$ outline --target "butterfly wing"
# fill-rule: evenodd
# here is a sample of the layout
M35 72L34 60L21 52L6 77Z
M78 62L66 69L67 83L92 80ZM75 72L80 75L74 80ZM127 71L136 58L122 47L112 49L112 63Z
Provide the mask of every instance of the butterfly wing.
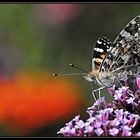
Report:
M92 59L92 70L99 70L99 69L101 65L103 60L109 51L111 44L110 40L105 37L101 37L103 38L99 38L95 44L95 46L93 50Z
M126 75L129 74L139 73L140 59L140 16L137 16L131 21L127 24L114 41L110 49L110 52L106 56L103 61L100 68L99 72L105 71L109 71L120 79L121 78Z

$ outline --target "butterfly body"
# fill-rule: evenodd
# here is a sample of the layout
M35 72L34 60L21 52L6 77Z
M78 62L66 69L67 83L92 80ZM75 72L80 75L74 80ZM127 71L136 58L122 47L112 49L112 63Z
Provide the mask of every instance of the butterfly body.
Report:
M114 76L110 74L112 73L108 71L109 72L100 72L100 74L98 70L94 70L92 71L88 74L85 76L83 77L90 82L93 82L95 79L96 81L97 82L99 86L104 86L108 87L112 85L114 82Z

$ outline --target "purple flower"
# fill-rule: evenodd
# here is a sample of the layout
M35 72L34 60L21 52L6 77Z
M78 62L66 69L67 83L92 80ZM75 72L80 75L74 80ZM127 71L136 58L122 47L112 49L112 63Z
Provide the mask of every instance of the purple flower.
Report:
M89 125L85 127L84 133L92 134L94 130L94 127L93 127Z
M117 120L118 119L120 119L121 115L122 117L124 112L123 109L118 110L120 109L116 109L115 112Z
M115 91L114 100L121 100L122 95L123 95L122 91L118 90Z
M131 136L132 132L131 133L131 128L126 125L125 125L123 126L122 127L122 131L123 129L122 136Z
M94 128L100 128L102 124L102 122L98 122L98 121L94 123Z
M80 115L79 115L75 116L76 117L72 120L75 121L79 121L80 117Z
M139 122L140 118L138 115L134 115L136 116L132 116L134 117L132 118L131 119L130 125L131 124L133 128L139 123L138 120Z
M123 93L127 93L127 92L129 88L129 87L124 86L122 87L121 88L121 89Z
M88 110L96 110L98 106L100 106L103 102L105 105L106 101L105 103L105 97L102 97L100 98L95 102L93 106L89 107L88 106Z
M112 95L114 98L114 102L113 100L115 107L121 109L119 108L123 108L132 113L139 114L140 116L140 106L139 108L140 104L140 77L138 76L133 76L133 80L131 80L131 84L132 84L130 87L130 82L127 82L127 86L128 84L127 88L126 86L124 86L120 88L117 89L119 90L115 90L113 95ZM130 78L126 79L128 80L129 79L130 81ZM132 87L133 84L133 89Z
M111 124L114 128L114 126L118 126L121 122L116 118L115 119L111 121Z
M129 104L133 104L135 99L136 98L131 97L129 98L125 101Z
M98 121L102 121L102 120L103 115L102 114L99 114L95 115L96 120Z
M76 133L74 132L76 132L74 128L69 129L71 128L68 126L61 128L60 131L57 132L57 134L63 134L65 136L75 136Z
M92 117L92 116L94 112L93 110L88 110L86 111L89 115L89 118ZM88 109L89 109L89 108L88 107Z
M116 128L113 128L109 130L109 134L112 136L116 136L119 132L120 131Z
M136 136L140 136L140 132L139 131L136 135Z
M101 136L103 133L104 132L102 128L97 128L96 130L95 128L95 133L99 136Z
M136 79L136 83L139 90L140 90L140 77L137 77Z
M73 121L69 121L71 122L66 123L66 126L69 126L71 129L73 126Z
M92 123L96 120L95 117L89 117L91 118L87 119L87 122Z
M80 129L84 128L85 124L84 121L80 120L77 122L76 121L75 127L76 129Z
M129 120L128 120L125 116L123 119L123 124L127 124L131 121Z
M110 122L107 120L103 120L102 123L103 126L107 126Z
M115 85L111 86L113 87L108 88L108 92L109 92L111 96L113 96L115 92Z
M115 86L109 88L109 90L110 94L114 97L112 102L108 103L106 102L105 97L103 97L99 99L90 107L88 107L87 111L88 117L86 120L82 120L78 114L74 119L73 119L69 122L62 128L58 131L58 134L62 134L62 135L67 137L80 136L84 137L111 136L140 136L140 84L140 79L137 75L133 80L132 83L135 90L131 90L133 89L129 87L130 82L128 82L129 78L125 78L125 84L127 84L127 86L119 87L116 91Z

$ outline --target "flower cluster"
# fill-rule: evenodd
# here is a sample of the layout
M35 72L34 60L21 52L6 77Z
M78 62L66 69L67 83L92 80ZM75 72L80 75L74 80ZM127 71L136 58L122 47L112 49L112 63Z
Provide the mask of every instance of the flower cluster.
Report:
M108 88L110 94L113 96L114 100L110 103L106 102L104 97L101 98L96 101L93 106L92 106L87 109L88 117L84 122L80 117L80 115L76 116L74 119L67 123L66 123L65 127L61 128L57 133L60 135L67 137L95 137L99 136L103 137L107 136L140 136L140 106L139 108L140 102L140 78L139 76L135 76L132 78L131 76L131 81L130 83L130 79L126 79L124 82L123 86L121 88L117 88L115 85L110 88Z
M135 76L131 77L131 81L130 79L125 80L124 84L126 84L120 88L116 89L116 87L114 86L108 89L110 94L112 95L114 99L113 102L117 108L122 108L130 112L131 113L135 113L139 115L140 115L140 77L138 76Z

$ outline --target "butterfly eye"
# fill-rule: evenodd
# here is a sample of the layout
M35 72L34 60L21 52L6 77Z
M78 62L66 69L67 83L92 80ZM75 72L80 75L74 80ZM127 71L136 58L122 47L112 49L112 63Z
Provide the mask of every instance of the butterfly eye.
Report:
M91 79L94 80L95 78L95 76L92 76Z
M106 69L102 68L102 72L106 71L104 70Z

